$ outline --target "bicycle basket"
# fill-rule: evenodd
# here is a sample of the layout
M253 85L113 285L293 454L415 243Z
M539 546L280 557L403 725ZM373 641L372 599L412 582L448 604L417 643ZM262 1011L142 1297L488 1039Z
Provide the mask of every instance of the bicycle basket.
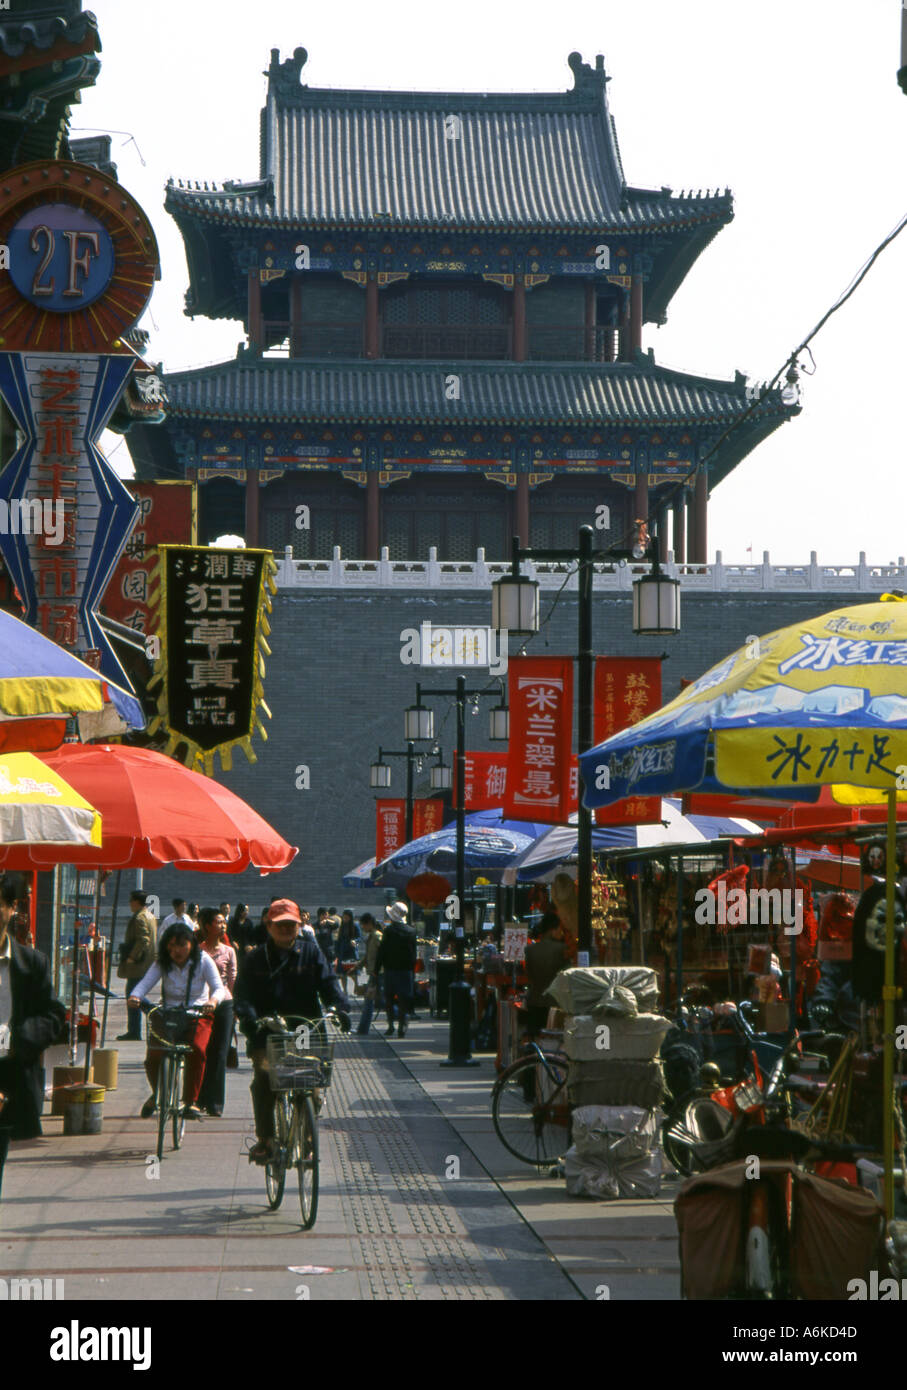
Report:
M190 1026L195 1020L182 1007L164 1008L160 1007L151 1011L148 1016L148 1030L159 1043L174 1046L184 1043Z
M275 1091L312 1090L316 1088L325 1088L330 1086L333 1062L334 1043L312 1030L307 1039L298 1033L281 1034L269 1036L266 1044L270 1086Z

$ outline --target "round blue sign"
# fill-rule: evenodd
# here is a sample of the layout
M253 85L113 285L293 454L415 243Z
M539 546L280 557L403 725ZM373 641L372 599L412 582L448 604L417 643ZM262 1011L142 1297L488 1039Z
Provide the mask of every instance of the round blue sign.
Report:
M21 217L8 236L10 278L20 294L35 306L52 312L65 313L84 309L104 293L115 270L115 254L111 237L102 223L84 210L64 203L55 203L32 208Z

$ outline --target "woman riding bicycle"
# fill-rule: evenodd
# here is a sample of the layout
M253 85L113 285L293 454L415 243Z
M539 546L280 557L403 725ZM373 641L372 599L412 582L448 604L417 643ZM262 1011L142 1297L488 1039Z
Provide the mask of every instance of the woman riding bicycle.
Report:
M266 1034L257 1021L272 1015L291 1016L313 1019L320 1015L319 1001L337 1010L340 1027L347 1033L350 1028L349 1005L330 964L314 940L300 933L301 913L296 903L287 898L273 902L267 914L268 941L245 957L234 994L235 1011L240 1028L247 1040L254 1073L251 1088L257 1143L249 1155L254 1162L267 1162L274 1134L274 1102L267 1071Z
M157 959L130 994L127 1002L129 1009L138 1009L149 992L160 982L163 1008L186 1008L201 1009L203 1017L188 1018L184 1041L191 1049L186 1065L183 1111L185 1118L198 1119L202 1113L197 1101L204 1074L206 1048L209 1042L215 1006L228 996L211 956L202 952L191 928L179 921L162 933ZM141 1116L148 1119L155 1111L157 1083L164 1045L155 1038L149 1028L145 1068L152 1092L142 1107Z

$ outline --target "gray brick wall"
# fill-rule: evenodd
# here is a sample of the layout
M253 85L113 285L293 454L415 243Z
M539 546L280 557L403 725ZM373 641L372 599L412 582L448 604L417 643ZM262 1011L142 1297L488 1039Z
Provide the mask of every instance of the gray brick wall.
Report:
M146 890L168 900L176 894L205 903L224 899L262 905L274 894L290 896L311 908L321 904L360 908L382 901L380 890L352 891L341 888L342 875L374 852L374 803L367 773L379 746L403 748L403 709L415 699L415 685L453 687L457 671L422 669L400 663L400 631L422 623L486 626L490 619L489 596L432 591L419 596L394 593L281 590L275 600L265 696L273 715L268 742L254 741L259 760L253 766L238 752L232 770L217 777L249 802L292 843L300 845L300 855L285 873L262 879L254 870L239 876L180 874L168 870L145 875ZM861 600L859 595L723 594L684 595L682 632L675 638L643 639L632 636L629 597L605 596L595 599L593 637L596 653L653 655L670 653L662 668L665 700L678 693L681 678L694 678L740 645L748 637ZM528 648L538 655L574 652L576 644L576 600L563 595L544 631ZM449 762L455 744L455 719L451 701L435 701L435 728ZM490 701L483 699L478 717L467 714L467 746L475 750L493 747L486 738ZM404 760L396 759L390 796L404 796ZM296 791L296 766L310 767L311 790ZM487 671L467 671L470 688L487 684ZM428 795L428 762L416 792ZM541 612L547 613L552 598L545 594Z

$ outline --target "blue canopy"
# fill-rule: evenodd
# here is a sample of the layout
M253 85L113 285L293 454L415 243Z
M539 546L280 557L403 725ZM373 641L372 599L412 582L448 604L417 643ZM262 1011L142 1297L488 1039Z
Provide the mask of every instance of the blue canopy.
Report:
M497 880L508 865L530 847L538 837L551 829L550 825L530 822L503 820L502 809L498 809L469 813L466 818L465 855L467 873ZM379 886L403 889L411 878L422 872L433 872L452 878L456 870L456 823L452 822L440 830L419 838L403 846L372 871L372 882Z

